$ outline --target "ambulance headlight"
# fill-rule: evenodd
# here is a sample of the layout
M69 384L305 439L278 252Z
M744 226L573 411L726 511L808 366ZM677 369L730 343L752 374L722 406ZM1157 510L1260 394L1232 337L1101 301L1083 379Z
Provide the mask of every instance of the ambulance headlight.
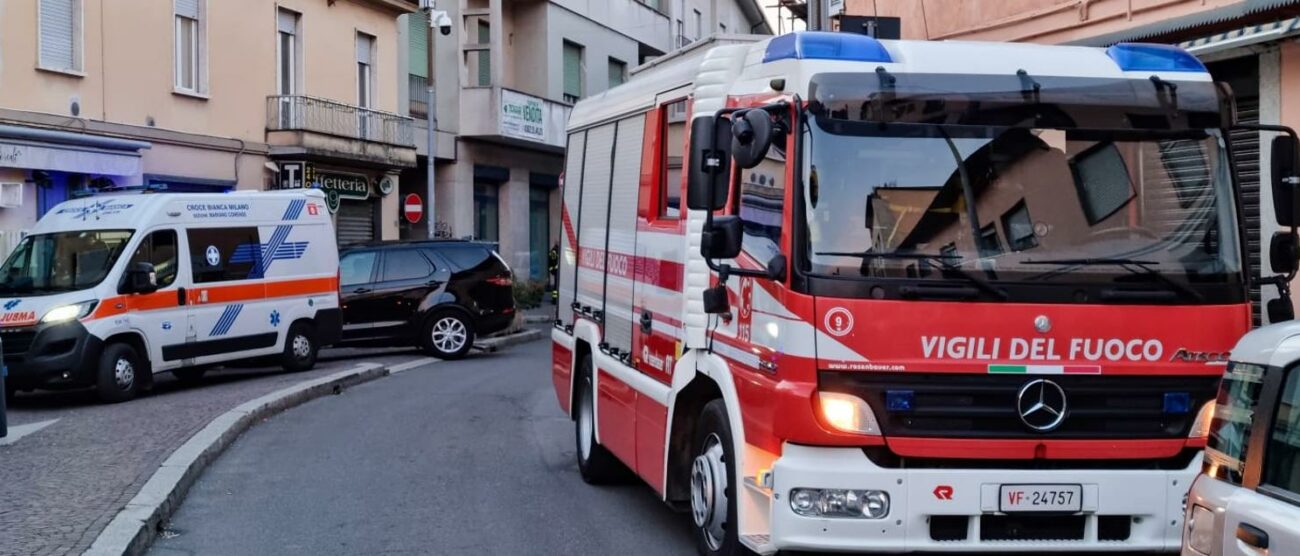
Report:
M871 519L882 519L888 515L890 502L888 492L875 490L820 489L796 488L791 490L790 499L791 508L796 514L807 517L821 517Z
M1211 554L1215 538L1214 532L1215 522L1213 512L1207 508L1195 504L1187 522L1187 539L1188 548L1199 554Z
M1208 438L1215 413L1216 405L1216 400L1211 400L1201 407L1189 433L1189 438Z
M876 436L880 436L880 429L871 407L861 398L849 394L830 392L818 392L818 404L822 419L829 426L840 431L852 433Z
M93 300L79 303L58 306L46 312L41 319L41 323L46 324L50 324L64 322L82 318L90 314L98 302Z

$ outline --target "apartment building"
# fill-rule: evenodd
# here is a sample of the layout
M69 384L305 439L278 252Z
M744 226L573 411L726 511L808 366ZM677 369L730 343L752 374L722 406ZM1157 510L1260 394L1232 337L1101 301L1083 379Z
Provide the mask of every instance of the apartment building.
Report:
M340 243L397 237L399 172L417 164L411 118L399 116L399 57L399 16L417 10L415 0L0 0L0 238L9 245L55 204L73 196L145 184L177 192L320 187L326 190L337 217Z
M437 92L436 187L434 218L402 223L402 237L425 238L431 233L452 237L469 237L497 243L502 255L521 278L545 279L547 252L558 240L561 227L559 192L566 143L565 126L574 102L625 82L640 64L713 34L771 34L762 10L755 0L437 0L435 9L447 12L450 33L430 32L426 13L403 16L403 42L407 45L401 66L408 70L402 81L402 111L416 118L416 142L422 164L401 174L401 195L427 204L428 188L423 159L428 155L427 118L428 55L433 53L433 81Z

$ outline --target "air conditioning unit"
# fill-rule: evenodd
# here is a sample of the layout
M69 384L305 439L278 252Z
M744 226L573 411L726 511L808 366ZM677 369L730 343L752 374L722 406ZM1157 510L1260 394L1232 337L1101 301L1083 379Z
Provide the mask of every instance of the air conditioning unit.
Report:
M21 182L0 182L0 208L15 208L23 206L24 197L23 192L24 184Z

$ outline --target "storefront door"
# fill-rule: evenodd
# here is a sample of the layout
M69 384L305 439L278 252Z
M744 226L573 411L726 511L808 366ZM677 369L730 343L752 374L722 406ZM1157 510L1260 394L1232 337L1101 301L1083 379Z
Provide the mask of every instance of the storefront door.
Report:
M530 278L534 280L544 279L546 275L548 258L550 232L549 228L550 208L549 204L550 189L534 185L530 187L529 210L529 222Z

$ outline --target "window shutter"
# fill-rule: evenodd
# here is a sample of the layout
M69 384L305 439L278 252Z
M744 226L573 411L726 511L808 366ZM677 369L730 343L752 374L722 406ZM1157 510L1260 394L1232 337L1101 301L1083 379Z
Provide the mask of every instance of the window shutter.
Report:
M76 0L40 0L40 62L43 67L72 70L77 69L75 62L75 14Z
M358 63L371 64L373 59L372 55L373 39L368 35L358 33L356 43L356 60Z
M199 19L200 3L201 0L176 0L174 1L176 15L182 16L197 20Z
M283 33L294 34L296 33L297 21L297 14L290 11L281 9L278 14L277 23L278 30Z
M563 60L564 82L564 94L574 97L582 97L582 49L574 43L564 43Z
M408 14L409 62L408 74L428 78L427 71L428 58L429 22L427 15L422 12Z

